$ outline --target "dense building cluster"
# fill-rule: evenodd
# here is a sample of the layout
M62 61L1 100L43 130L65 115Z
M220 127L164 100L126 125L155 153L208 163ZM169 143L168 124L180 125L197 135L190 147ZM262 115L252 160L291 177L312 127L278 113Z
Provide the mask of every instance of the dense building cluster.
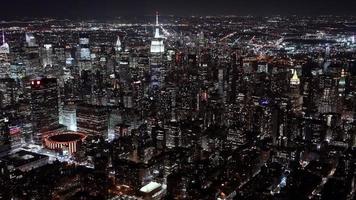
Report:
M121 18L109 21L75 21L46 19L27 21L0 22L3 31L0 54L0 199L112 199L172 199L265 200L310 199L317 200L354 199L356 190L356 120L356 18L330 16L308 17L240 17L234 16L212 17L163 17L160 23L158 13L154 24L154 17Z

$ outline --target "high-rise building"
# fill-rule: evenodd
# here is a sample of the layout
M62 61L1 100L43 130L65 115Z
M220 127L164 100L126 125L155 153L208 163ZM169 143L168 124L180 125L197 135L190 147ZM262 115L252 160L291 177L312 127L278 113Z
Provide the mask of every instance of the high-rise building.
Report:
M296 111L301 111L302 109L303 99L301 94L300 93L300 80L297 73L297 70L294 69L293 71L293 75L291 79L290 80L290 87L291 91L289 97L290 95L293 110Z
M9 121L7 117L1 113L0 114L0 155L3 153L7 152L11 147L10 136Z
M49 131L54 130L60 127L59 124L58 96L58 90L57 79L53 78L40 78L31 80L31 102L30 100L31 108L31 119L33 124L34 138L34 142L39 144L42 140L42 133Z
M0 108L4 108L4 107L12 105L16 103L18 99L18 95L17 93L19 88L15 80L10 78L3 78L5 79L0 79Z
M85 35L81 35L79 39L79 46L80 60L90 60L90 54L89 41L89 37Z
M76 109L75 105L71 104L67 105L64 105L62 109L60 111L60 124L61 124L67 127L68 130L73 131L77 131L77 126L76 113Z
M342 69L340 77L338 84L338 87L339 97L345 96L346 80L346 73L344 69Z
M33 33L26 33L25 35L26 43L28 47L36 47L37 45L35 35L34 37Z
M108 113L109 113L106 106L102 106L89 104L81 104L77 106L77 127L79 131L84 132L90 135L99 135L106 136L108 131L108 120L109 118Z
M320 94L318 102L318 110L321 114L322 113L336 112L337 108L337 102L338 104L337 98L338 96L337 79L334 79L330 76L320 76L319 82L319 86Z
M160 88L161 88L163 80L162 65L162 64L158 58L151 58L150 69L151 80L150 83L150 87L152 90L156 90Z
M7 43L5 39L5 34L3 30L2 35L2 45L0 47L0 54L9 54L10 52L10 47L8 43Z
M118 36L117 39L115 46L115 50L118 52L120 52L122 49L122 44L120 38L120 36Z
M164 45L163 37L160 34L159 27L158 12L156 13L156 17L155 32L154 37L151 42L151 46L150 51L152 54L159 54L164 53L165 50Z
M52 67L53 63L53 48L51 44L45 44L42 49L41 53L42 61L42 66L44 67L48 67L46 66Z

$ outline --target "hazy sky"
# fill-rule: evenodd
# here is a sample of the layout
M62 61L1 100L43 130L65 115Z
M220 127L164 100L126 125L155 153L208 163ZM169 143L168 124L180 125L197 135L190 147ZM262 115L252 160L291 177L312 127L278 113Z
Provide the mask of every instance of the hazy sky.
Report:
M306 15L331 14L346 15L356 15L356 0L0 0L2 5L0 15L1 19L20 17L40 17L44 16L61 17L83 17L90 18L113 17L123 15L135 15L140 16L154 13L156 10L165 15L171 14L180 15L211 15L226 14L249 15L269 15L274 14L289 15L293 14Z

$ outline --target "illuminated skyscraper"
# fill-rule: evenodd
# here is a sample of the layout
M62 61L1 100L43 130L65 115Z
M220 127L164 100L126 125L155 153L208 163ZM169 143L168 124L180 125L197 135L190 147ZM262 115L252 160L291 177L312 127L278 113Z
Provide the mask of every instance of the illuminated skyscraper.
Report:
M11 147L10 136L9 121L7 117L1 113L0 114L0 156L2 152L7 152L10 148Z
M77 131L77 126L76 113L76 109L75 105L71 104L63 106L63 107L60 112L60 124L61 124L67 127L67 129L73 131Z
M80 60L90 60L90 54L89 41L89 37L84 35L82 35L79 39L80 56Z
M98 135L107 136L108 130L108 119L109 119L107 107L103 106L88 104L81 104L77 106L77 126L78 130L86 133L90 135Z
M52 67L53 63L53 58L52 60L53 54L53 49L51 44L45 44L42 49L41 53L42 59L42 66L45 67Z
M5 37L4 30L2 33L2 45L0 47L0 54L9 54L10 52L10 48L8 43L6 42Z
M33 47L37 46L36 39L32 33L26 33L25 37L27 46L29 47Z
M160 35L159 26L158 11L156 14L156 19L155 32L154 37L151 42L151 46L150 51L152 54L159 54L164 53L165 49L164 46L163 37Z
M302 109L303 99L300 93L300 80L298 76L297 71L295 68L293 71L293 75L291 79L290 80L290 96L293 110L296 111L301 111Z
M156 90L160 88L161 88L162 80L163 75L161 69L162 71L162 65L160 61L160 59L156 58L151 58L150 68L151 78L150 87L152 90Z
M151 91L158 91L158 89L162 88L164 73L165 71L163 65L162 59L163 59L162 55L164 52L164 45L163 40L164 38L160 35L159 26L158 15L158 11L156 14L156 19L155 32L154 37L151 42L151 49L150 68L151 80L150 85Z
M118 52L120 52L122 49L122 44L120 38L120 36L118 36L117 39L115 46L115 50Z
M59 124L58 96L58 90L57 79L53 78L43 78L41 79L35 79L31 81L31 102L30 100L31 108L31 119L33 124L34 140L35 143L40 144L42 139L42 133L49 131L54 130L60 127Z
M300 80L297 73L297 70L292 70L294 71L293 74L292 78L290 80L290 84L294 86L296 86L300 84Z
M18 98L17 92L19 87L15 80L10 78L3 78L5 79L0 79L0 108L3 108L7 106L10 106L17 102Z
M345 95L345 91L346 79L346 74L344 69L342 69L340 78L338 84L338 89L339 95L340 97Z
M77 47L77 54L76 56L79 61L78 64L79 68L79 72L80 76L82 75L83 71L89 71L93 68L91 60L91 53L89 43L89 38L86 34L82 34L79 39L79 44Z
M338 79L335 79L330 76L320 76L319 85L319 89L321 89L320 98L319 96L318 105L318 112L323 113L336 112L337 108L338 101L337 99L338 95L337 80Z

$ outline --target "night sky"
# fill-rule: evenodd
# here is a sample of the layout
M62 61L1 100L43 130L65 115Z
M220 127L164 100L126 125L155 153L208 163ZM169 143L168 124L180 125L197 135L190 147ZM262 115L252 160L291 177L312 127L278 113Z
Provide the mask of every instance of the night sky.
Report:
M225 14L248 15L273 15L277 14L284 15L290 15L294 14L301 15L315 15L326 14L349 15L356 15L356 0L1 0L1 5L0 19L8 19L26 17L46 17L69 18L107 18L119 16L131 15L140 16L153 14L157 10L164 15L216 15Z

